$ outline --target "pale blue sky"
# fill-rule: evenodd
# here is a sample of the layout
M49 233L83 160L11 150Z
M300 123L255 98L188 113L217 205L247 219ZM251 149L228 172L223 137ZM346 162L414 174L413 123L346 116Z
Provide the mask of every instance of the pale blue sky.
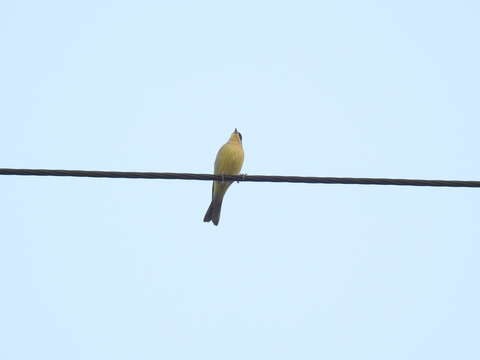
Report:
M80 179L0 176L2 232L0 244L0 359L44 359L480 359L479 218L480 190L464 189L249 183L233 184L226 197L219 227L201 222L210 200L210 182L190 181ZM197 172L211 173L215 154L236 126L242 133L246 155L244 173L253 174L470 179L479 179L480 5L475 1L228 1L169 2L155 1L16 1L0 3L0 116L1 122L0 167Z

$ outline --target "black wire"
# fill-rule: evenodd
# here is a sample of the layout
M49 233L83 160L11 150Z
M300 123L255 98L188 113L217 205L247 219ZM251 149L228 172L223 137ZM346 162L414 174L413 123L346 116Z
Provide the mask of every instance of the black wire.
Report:
M381 178L360 178L338 177L314 177L292 176L249 175L221 175L180 173L148 172L98 171L72 170L27 169L22 169L0 168L0 175L46 176L80 177L101 178L151 179L210 180L231 181L270 182L307 183L338 184L382 185L419 186L450 187L463 187L480 188L480 181L448 180L397 179Z

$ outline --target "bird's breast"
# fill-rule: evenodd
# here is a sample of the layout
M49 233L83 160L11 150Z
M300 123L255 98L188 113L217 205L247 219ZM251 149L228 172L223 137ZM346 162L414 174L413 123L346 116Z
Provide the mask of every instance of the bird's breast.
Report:
M215 163L215 168L214 170L215 174L235 175L239 173L243 164L244 154L242 146L239 144L226 143L219 151Z

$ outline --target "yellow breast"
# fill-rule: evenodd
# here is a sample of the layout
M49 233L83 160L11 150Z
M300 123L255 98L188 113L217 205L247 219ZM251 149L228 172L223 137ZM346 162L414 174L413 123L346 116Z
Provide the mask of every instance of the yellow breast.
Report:
M217 154L216 161L215 159L214 173L216 174L235 175L239 174L243 164L244 159L244 155L243 148L241 143L235 142L229 142L222 146L222 147Z

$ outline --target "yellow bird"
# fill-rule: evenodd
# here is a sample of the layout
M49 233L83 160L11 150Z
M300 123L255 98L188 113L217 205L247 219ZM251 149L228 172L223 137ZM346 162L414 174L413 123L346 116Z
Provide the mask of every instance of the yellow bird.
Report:
M217 154L214 167L214 175L238 175L242 167L244 159L244 153L242 145L242 136L235 128L228 141L220 149ZM218 225L220 217L222 203L224 196L232 181L214 181L212 188L212 200L204 218L204 222L212 221L214 225Z

